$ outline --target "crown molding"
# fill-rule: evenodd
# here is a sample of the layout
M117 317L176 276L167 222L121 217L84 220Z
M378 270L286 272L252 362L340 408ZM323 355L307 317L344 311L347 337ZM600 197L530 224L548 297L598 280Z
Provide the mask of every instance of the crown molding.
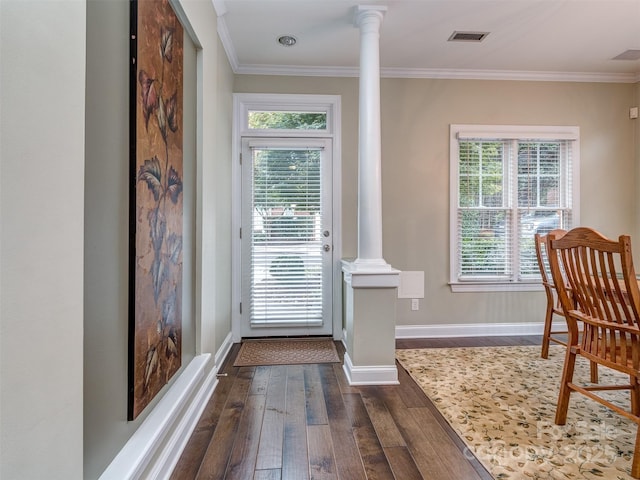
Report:
M493 70L437 69L397 69L381 68L381 76L389 78L415 78L481 80L537 81L554 82L614 83L634 83L638 81L638 74L614 73L572 72L528 71Z
M227 13L227 9L226 5L225 0L211 0L215 11L217 16L220 17Z
M218 16L217 21L217 32L221 42L224 49L233 72L237 73L240 67L238 62L238 58L232 41L230 36L226 22L224 16Z
M329 67L307 66L273 65L256 65L239 65L238 69L233 73L240 74L271 75L298 76L338 77L359 77L359 68L355 67Z
M640 74L591 73L587 72L553 72L519 71L447 69L411 69L381 68L381 78L409 78L442 79L529 81L603 83L635 83L640 82ZM307 66L269 65L238 65L233 73L240 74L296 76L340 77L358 77L360 70L356 67L329 67Z

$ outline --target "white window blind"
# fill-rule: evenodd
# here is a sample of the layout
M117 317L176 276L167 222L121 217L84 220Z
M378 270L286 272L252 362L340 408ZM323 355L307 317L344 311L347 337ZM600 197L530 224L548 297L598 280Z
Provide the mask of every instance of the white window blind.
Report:
M322 248L320 219L321 215L321 192L320 149L286 149L252 148L253 174L252 182L251 283L250 321L254 324L301 324L313 325L322 323Z
M471 131L457 132L452 125L452 218L451 283L515 283L538 282L539 276L534 244L534 233L546 233L555 228L572 228L575 218L576 192L573 185L576 142L574 132L556 132L558 137L540 131L541 127L533 127L529 133L524 126L516 130L495 129L503 136L491 137L489 126L474 138ZM533 138L532 133L543 138Z
M507 279L511 274L512 246L506 233L511 229L509 210L508 182L509 170L509 143L492 140L466 140L459 143L459 199L457 209L457 245L456 254L459 258L459 266L458 279L471 278L482 278Z

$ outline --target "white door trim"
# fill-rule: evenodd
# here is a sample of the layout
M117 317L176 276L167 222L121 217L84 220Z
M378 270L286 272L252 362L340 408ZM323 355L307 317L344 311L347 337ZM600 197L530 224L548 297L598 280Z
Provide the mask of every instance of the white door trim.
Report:
M241 333L243 338L270 336L325 336L332 335L333 329L333 254L333 237L331 171L333 164L331 157L333 151L331 138L285 138L242 137L243 148L242 165L243 184L242 263L242 312ZM254 175L253 164L255 151L299 151L304 159L308 152L313 157L318 155L321 180L318 178L321 187L318 202L321 224L314 226L314 238L296 245L292 236L287 243L287 247L283 249L278 241L265 240L264 244L257 245L253 243L255 211L250 207L254 200ZM298 248L300 259L311 264L319 261L321 269L322 313L320 317L314 317L318 304L293 307L294 304L281 304L273 303L275 298L258 292L258 311L262 308L278 310L283 307L289 314L302 313L301 317L295 321L282 311L274 316L285 315L277 319L272 316L266 318L259 314L254 323L252 304L255 285L252 273L255 258L259 258L258 265L259 282L268 281L266 277L262 278L265 259L273 255L291 257ZM309 287L313 290L314 280L305 273L305 278L311 282ZM322 248L327 245L331 246L329 252ZM291 292L292 298L296 298L299 294ZM328 232L328 237L323 236L321 232ZM305 310L308 306L312 310Z
M336 95L298 95L276 94L251 94L243 93L233 95L232 162L232 284L231 292L232 298L231 327L233 342L239 342L241 338L241 325L242 317L240 313L241 291L241 241L240 236L242 196L242 183L240 162L242 147L242 138L246 136L257 137L279 137L288 136L323 137L332 139L332 173L333 261L333 303L332 307L333 327L333 338L340 341L343 333L342 316L342 271L341 267L342 247L341 227L342 223L341 180L341 97ZM279 131L250 131L247 127L247 112L252 109L284 109L288 111L327 111L327 130L323 131L285 132Z

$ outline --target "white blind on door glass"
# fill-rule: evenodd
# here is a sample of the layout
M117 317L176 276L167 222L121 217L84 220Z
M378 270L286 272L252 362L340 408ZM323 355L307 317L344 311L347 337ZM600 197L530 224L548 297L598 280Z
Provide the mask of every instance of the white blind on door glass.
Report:
M252 148L253 173L252 178L251 251L251 285L250 320L252 324L269 325L316 325L322 323L322 269L321 202L321 149L286 149Z

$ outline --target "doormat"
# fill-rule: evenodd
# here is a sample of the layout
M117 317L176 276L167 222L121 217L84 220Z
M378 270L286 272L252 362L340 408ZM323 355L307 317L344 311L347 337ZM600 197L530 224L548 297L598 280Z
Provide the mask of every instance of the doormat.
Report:
M235 367L246 366L279 365L325 363L335 363L340 361L334 342L327 339L285 339L281 340L249 340L243 342L234 363Z

